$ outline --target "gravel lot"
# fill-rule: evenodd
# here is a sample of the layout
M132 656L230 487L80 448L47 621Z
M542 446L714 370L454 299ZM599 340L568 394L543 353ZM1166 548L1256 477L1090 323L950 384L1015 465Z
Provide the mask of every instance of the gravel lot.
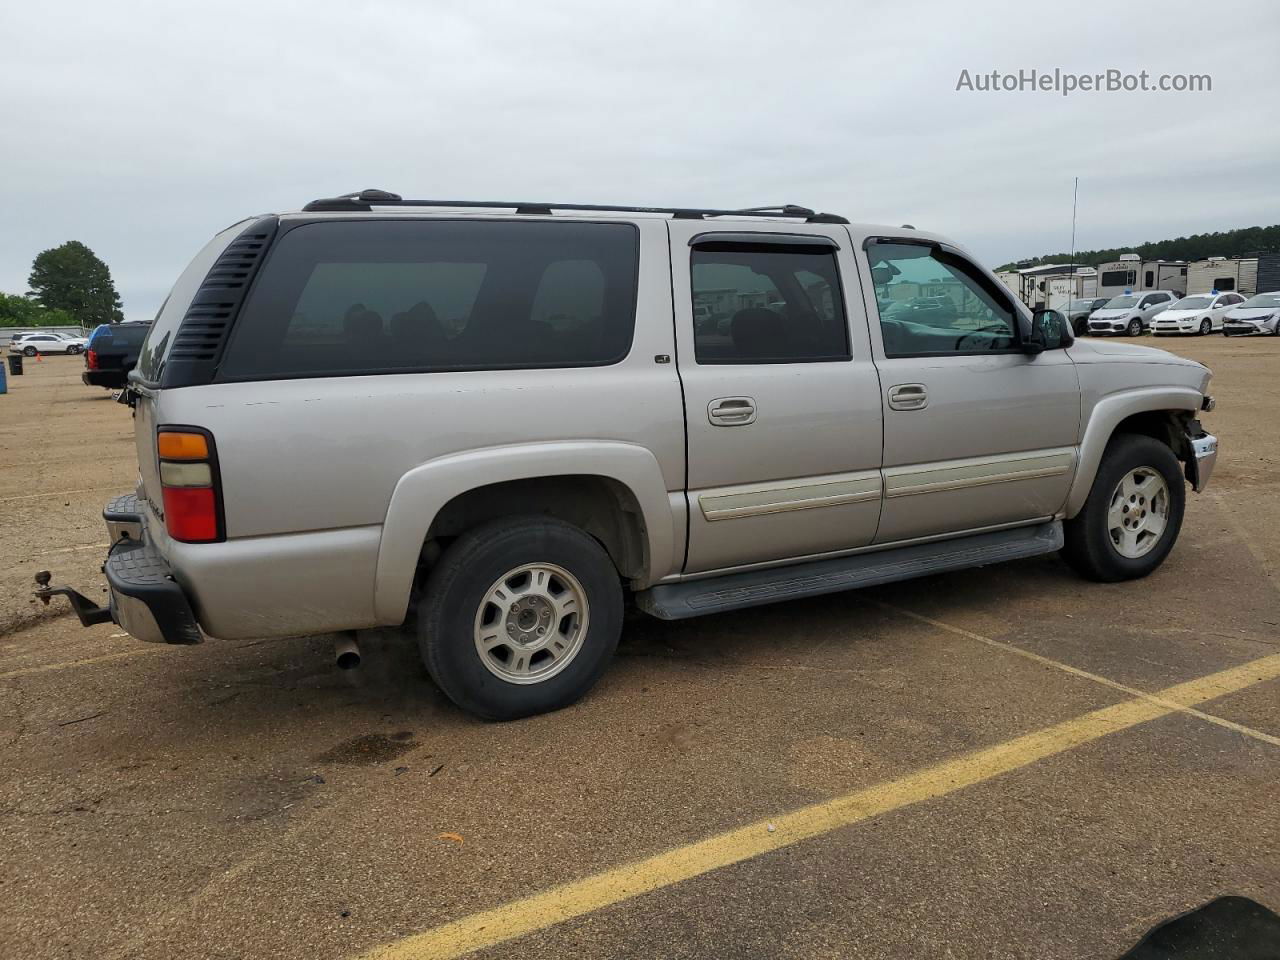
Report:
M365 667L348 674L334 670L327 636L172 648L137 643L110 624L83 630L59 598L46 610L29 595L36 570L101 597L102 502L134 485L130 410L79 382L80 358L33 361L0 400L0 744L0 876L3 955L27 958L349 958L389 943L382 956L581 957L1117 957L1157 921L1229 892L1280 908L1280 342L1210 338L1159 342L1212 366L1218 410L1204 419L1223 444L1210 492L1190 498L1181 540L1168 562L1146 582L1087 585L1053 557L677 624L634 618L612 671L586 701L562 713L504 725L483 724L456 712L428 682L410 646L392 631L364 637Z

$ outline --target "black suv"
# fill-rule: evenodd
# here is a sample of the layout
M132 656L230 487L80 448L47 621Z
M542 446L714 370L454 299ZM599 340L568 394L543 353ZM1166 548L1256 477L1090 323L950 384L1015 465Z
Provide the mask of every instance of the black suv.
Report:
M82 381L87 385L119 390L125 388L128 374L137 363L141 346L150 327L147 322L125 322L116 324L102 324L94 330L85 349L86 370L82 374Z

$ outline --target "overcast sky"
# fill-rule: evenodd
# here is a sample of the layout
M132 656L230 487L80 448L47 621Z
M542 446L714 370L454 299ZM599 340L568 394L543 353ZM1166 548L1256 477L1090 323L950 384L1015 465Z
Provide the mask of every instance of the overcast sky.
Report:
M11 0L0 5L0 144L0 292L24 293L31 260L41 250L69 239L83 240L109 263L130 319L149 319L181 269L213 232L249 214L295 208L312 198L373 186L415 196L725 206L796 202L868 222L909 223L951 234L991 264L1069 247L1072 177L1081 177L1077 250L1127 244L1199 232L1280 222L1280 3L1202 2L1030 4L963 2L733 2L321 3L114 3ZM1106 70L1211 74L1212 93L957 93L959 74L1034 68L1089 73Z

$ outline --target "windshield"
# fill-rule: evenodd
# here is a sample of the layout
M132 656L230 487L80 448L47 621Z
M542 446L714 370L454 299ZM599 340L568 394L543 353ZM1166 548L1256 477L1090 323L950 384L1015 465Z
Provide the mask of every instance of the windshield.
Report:
M1280 292L1273 292L1259 294L1249 299L1239 306L1237 309L1253 309L1280 308Z
M1137 303L1139 299L1135 296L1119 296L1111 299L1105 305L1105 309L1120 309L1134 307Z
M1210 296L1192 296L1183 298L1173 305L1172 309L1181 310L1192 310L1206 308L1212 306L1213 298Z
M1094 301L1091 299L1075 299L1070 302L1067 309L1070 311L1081 311L1091 309Z

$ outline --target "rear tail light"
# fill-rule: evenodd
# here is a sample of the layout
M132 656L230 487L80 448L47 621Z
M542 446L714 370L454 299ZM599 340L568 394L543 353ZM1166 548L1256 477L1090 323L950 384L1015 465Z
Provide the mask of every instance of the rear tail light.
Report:
M86 360L87 368L91 370L98 370L98 359L97 352L92 349L86 350Z
M157 436L157 450L166 529L171 537L179 541L195 543L225 540L222 518L219 473L212 436L205 430L192 427L160 427Z

